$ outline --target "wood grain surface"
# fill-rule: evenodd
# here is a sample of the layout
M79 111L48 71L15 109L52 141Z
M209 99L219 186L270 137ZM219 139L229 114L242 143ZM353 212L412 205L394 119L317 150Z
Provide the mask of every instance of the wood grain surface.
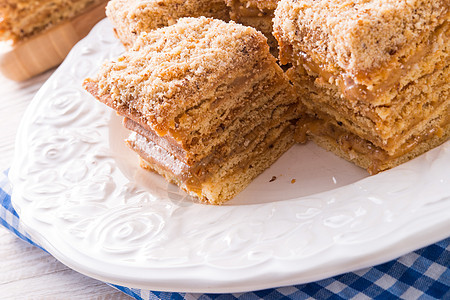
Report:
M21 240L0 225L0 299L130 299L130 297L101 282L80 274L70 269L45 252ZM50 71L23 82L18 83L0 76L0 171L9 168L13 157L15 137L20 120L27 106L37 91L53 71Z

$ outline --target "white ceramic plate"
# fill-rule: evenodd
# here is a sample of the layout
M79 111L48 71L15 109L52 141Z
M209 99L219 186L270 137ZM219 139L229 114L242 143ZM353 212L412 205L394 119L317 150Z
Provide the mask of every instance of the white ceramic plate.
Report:
M108 108L94 99L80 87L83 79L96 72L101 62L116 56L124 50L114 38L109 21L101 21L89 35L74 48L66 60L36 95L25 115L18 133L15 158L10 173L13 190L12 201L29 233L54 256L73 269L100 280L131 287L179 292L239 292L308 282L384 262L448 236L450 225L450 142L406 164L375 176L367 177L364 171L310 144L295 146L274 165L255 180L247 189L225 206L218 207L195 203L176 187L168 184L160 176L139 169L135 154L122 143L127 132L120 126L120 119ZM273 175L278 178L269 183Z

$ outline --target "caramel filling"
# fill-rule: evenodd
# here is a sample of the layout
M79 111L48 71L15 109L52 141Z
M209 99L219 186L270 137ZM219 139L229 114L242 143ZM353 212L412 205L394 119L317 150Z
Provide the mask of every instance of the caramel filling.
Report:
M374 145L370 142L362 138L343 129L340 124L330 117L324 116L317 117L309 116L302 119L298 122L296 130L296 140L304 143L309 135L325 137L331 140L344 152L353 151L361 155L369 157L371 164L368 168L368 172L373 175L383 170L382 167L388 162L398 158L406 154L420 144L436 137L441 138L444 134L444 130L448 125L450 121L450 116L447 114L437 125L429 127L423 131L420 135L413 136L404 143L398 149L394 154L389 155L388 152Z
M277 126L273 127L264 133L260 131L263 126L259 126L253 131L246 135L246 143L235 149L227 155L221 155L218 150L213 153L209 156L194 164L190 165L178 159L171 153L157 144L136 132L131 133L127 141L128 146L136 152L145 160L149 168L163 174L168 172L170 179L178 184L182 183L190 191L201 195L202 183L208 180L218 169L222 169L226 163L240 155L238 164L233 167L233 169L241 169L252 168L251 164L257 156L266 151L270 151L280 138L293 131L291 121L287 121Z
M158 145L167 151L171 153L179 160L187 164L187 154L185 150L178 144L176 140L175 140L169 136L162 137L156 134L154 131L145 129L139 124L129 118L125 117L123 120L123 126L128 129L137 133L142 136L146 137L150 141Z
M196 194L201 195L201 181L198 175L190 171L191 167L178 159L162 147L149 140L134 131L126 141L129 147L137 153L147 163L148 167L162 174L169 173L169 179L176 181L177 184L181 183L185 184L188 189Z
M231 142L220 143L213 147L207 155L200 159L189 159L188 153L181 148L174 140L167 136L161 137L154 132L144 128L132 120L125 118L123 122L124 126L138 134L141 137L156 145L188 167L195 173L199 173L201 169L205 170L207 165L220 165L223 161L240 153L245 153L247 149L257 147L257 144L264 140L264 136L273 129L289 122L290 119L294 118L294 114L285 112L295 111L295 104L290 105L280 105L275 109L269 107L262 115L268 115L267 120L254 127L248 128L237 128L238 131L234 132L233 137L237 138L239 134L243 137L237 140L243 143ZM285 116L280 120L278 116L280 113ZM202 175L207 174L203 170Z

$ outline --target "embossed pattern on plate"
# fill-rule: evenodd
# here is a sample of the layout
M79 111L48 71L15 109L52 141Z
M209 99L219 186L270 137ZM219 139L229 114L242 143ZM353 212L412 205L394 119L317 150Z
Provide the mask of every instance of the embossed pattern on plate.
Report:
M310 144L295 146L271 168L259 177L242 193L227 205L219 207L198 204L157 175L139 169L136 156L122 144L126 132L120 125L120 120L110 109L94 100L81 86L82 80L96 71L101 62L115 57L124 50L113 35L111 25L106 19L97 25L90 34L75 47L61 66L35 96L22 121L16 141L16 154L10 173L13 190L12 201L26 227L34 238L62 262L82 273L104 281L137 288L185 292L238 292L308 282L383 262L449 236L450 220L450 146L449 142L406 164L367 179L363 171ZM277 181L268 183L272 175L277 175Z

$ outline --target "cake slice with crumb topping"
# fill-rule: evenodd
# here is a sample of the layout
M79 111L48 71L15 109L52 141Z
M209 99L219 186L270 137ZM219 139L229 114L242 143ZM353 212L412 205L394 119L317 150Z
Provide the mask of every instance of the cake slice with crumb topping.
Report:
M298 100L293 94L293 89L276 60L270 53L265 37L255 29L238 24L202 17L198 18L182 18L174 25L146 33L142 33L130 50L116 60L105 64L97 75L84 81L85 88L99 100L105 103L125 117L124 126L133 132L127 140L128 145L140 155L143 167L157 172L203 202L220 204L230 199L242 190L258 175L294 144L294 125L298 117Z
M141 32L147 32L162 27L172 25L181 17L196 17L205 16L227 21L229 20L229 11L225 4L224 0L130 0L111 0L108 4L106 10L106 14L108 18L113 24L116 35L126 47L130 48Z
M280 44L280 63L293 65L287 73L302 101L310 113L309 125L304 123L299 131L306 131L318 144L367 169L373 174L400 164L448 140L450 133L449 117L450 91L450 2L446 0L423 0L413 1L379 0L356 1L346 0L281 0L275 13L274 34Z

